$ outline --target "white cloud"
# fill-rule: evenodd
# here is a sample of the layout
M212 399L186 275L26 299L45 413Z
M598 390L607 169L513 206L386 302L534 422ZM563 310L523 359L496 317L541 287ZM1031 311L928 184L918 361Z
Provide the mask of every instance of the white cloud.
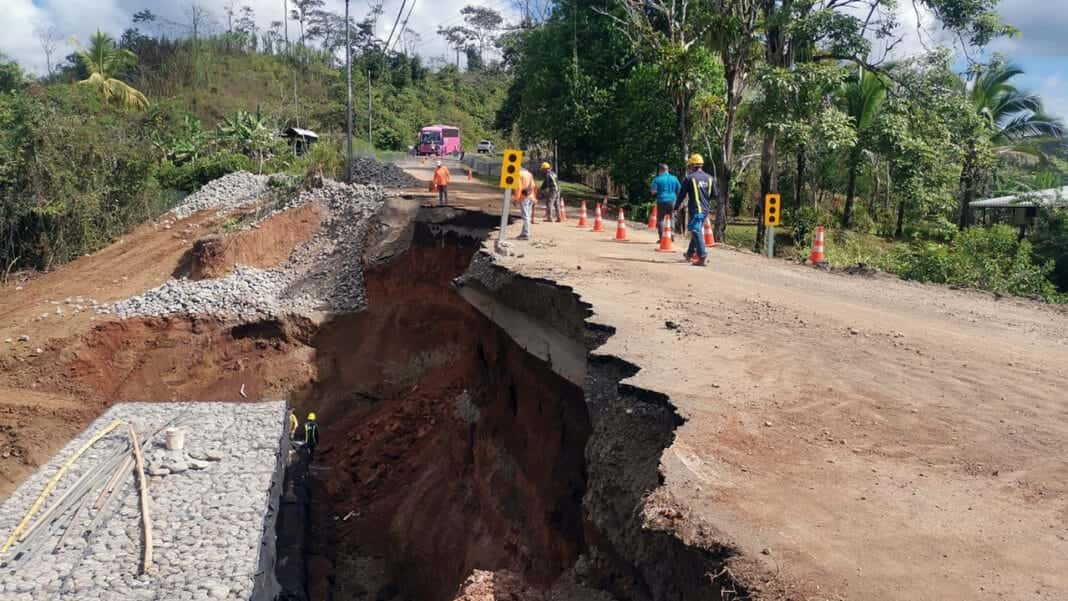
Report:
M187 9L194 0L85 0L77 2L62 0L4 0L0 16L0 52L16 60L28 70L39 74L45 72L45 57L33 32L35 24L55 25L64 41L57 50L60 59L75 50L65 40L74 37L83 42L98 28L117 38L131 23L133 13L147 8L172 25L167 28L173 33L180 31L179 26L188 22ZM419 54L427 58L446 55L447 45L436 33L439 24L447 26L461 23L460 8L469 4L491 7L505 15L506 21L515 21L518 14L508 0L416 0L407 26L421 35ZM282 20L284 0L239 0L238 4L253 7L259 27L266 28L273 21ZM387 37L403 0L386 0L378 28L380 38ZM224 30L226 0L198 0L214 16L214 30ZM369 11L365 2L351 2L350 8L352 16L360 21ZM340 14L344 12L344 0L326 0L326 8ZM296 38L297 22L289 21L290 39ZM412 5L406 4L405 15Z

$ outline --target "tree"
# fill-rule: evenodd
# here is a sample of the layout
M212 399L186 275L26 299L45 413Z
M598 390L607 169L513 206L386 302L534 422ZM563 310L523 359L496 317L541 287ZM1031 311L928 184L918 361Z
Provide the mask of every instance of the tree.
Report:
M306 48L305 25L313 12L324 7L324 0L293 0L294 7L290 13L292 19L298 21L300 29L300 44L302 48Z
M1015 65L996 62L974 70L970 88L962 84L967 96L971 120L963 126L964 160L960 177L961 197L958 227L963 230L968 224L969 204L975 200L981 180L986 177L992 164L989 159L984 160L984 152L1004 155L1010 152L1040 154L1036 142L1053 138L1063 138L1066 133L1064 125L1060 120L1046 114L1040 96L1019 90L1010 81L1024 72Z
M852 228L852 218L855 199L857 175L864 155L874 138L873 126L876 124L879 112L886 97L887 90L886 83L877 75L869 71L862 71L858 78L848 83L843 91L843 98L846 111L857 135L848 159L848 179L845 204L841 224L843 229Z
M758 21L761 10L760 0L713 0L712 8L716 15L714 28L710 33L710 46L719 52L723 66L725 86L724 101L724 121L721 138L719 180L720 201L717 205L714 233L717 240L723 240L728 216L726 200L730 195L735 168L734 146L739 112L750 75L757 59Z
M90 47L80 51L79 56L89 74L88 78L81 80L81 84L97 87L106 101L113 102L127 108L142 110L148 107L148 100L142 93L114 76L121 69L136 62L136 57L130 50L117 48L111 37L98 30L96 34L90 38Z
M469 37L476 41L481 64L485 62L485 53L487 46L492 45L496 33L500 28L503 22L503 17L495 10L491 8L469 5L462 8L460 12L466 24Z
M58 29L55 25L48 25L41 23L34 27L34 33L45 55L46 61L46 72L49 77L53 74L52 58L60 40Z
M467 46L471 38L470 33L465 27L456 25L457 26L443 27L439 26L437 33L445 39L447 44L456 51L456 66L459 67L459 60L460 54Z

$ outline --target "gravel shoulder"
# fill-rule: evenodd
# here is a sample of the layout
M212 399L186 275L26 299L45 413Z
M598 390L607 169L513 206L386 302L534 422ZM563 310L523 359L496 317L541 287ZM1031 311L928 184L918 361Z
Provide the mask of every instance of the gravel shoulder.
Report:
M656 495L683 505L687 522L700 524L738 552L735 571L766 599L912 600L916 598L1053 600L1068 598L1068 461L1068 407L1064 391L1068 366L1068 317L1062 309L1037 303L893 280L831 274L720 247L711 252L711 267L702 270L682 263L680 254L655 253L654 234L632 223L625 244L575 227L574 217L568 224L535 224L531 242L515 242L516 256L497 260L518 273L569 285L594 308L591 321L615 327L617 332L596 352L617 356L642 368L625 383L666 393L687 421L661 460L666 483ZM499 190L469 183L449 192L459 205L499 212Z

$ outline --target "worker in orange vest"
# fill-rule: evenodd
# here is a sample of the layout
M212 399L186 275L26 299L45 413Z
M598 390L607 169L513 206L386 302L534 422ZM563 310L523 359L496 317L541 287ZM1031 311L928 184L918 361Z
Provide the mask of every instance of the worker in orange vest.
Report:
M536 188L534 178L531 172L525 168L521 168L519 179L519 187L513 190L513 200L517 200L520 206L523 222L521 234L516 238L519 240L525 240L529 239L530 231L530 226L532 219L535 200Z
M444 166L441 161L437 161L435 169L433 173L431 185L431 191L437 190L439 199L439 206L445 206L448 201L448 195L447 188L451 178L451 175L447 167Z

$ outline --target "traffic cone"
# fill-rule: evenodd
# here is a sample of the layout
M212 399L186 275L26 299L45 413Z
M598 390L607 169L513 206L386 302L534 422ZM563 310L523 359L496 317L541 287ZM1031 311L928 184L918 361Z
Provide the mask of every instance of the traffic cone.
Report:
M561 222L567 222L566 208L566 204L564 198L561 196L559 203L559 216Z
M672 227L671 220L671 216L669 215L664 217L662 228L662 235L660 239L660 244L657 250L659 252L673 252L671 236Z
M810 255L809 260L812 264L821 264L826 262L824 251L824 226L818 226L816 230L816 234L813 241L813 248Z
M469 168L467 171L467 181L473 181L472 170Z
M624 213L623 208L619 208L618 214L617 229L615 239L617 241L627 241Z
M706 217L704 224L703 234L704 236L704 244L708 247L716 247L716 242L714 236L713 230L711 224L710 219Z
M580 216L576 227L583 228L588 225L587 216L587 211L586 200L581 200Z
M650 230L656 227L657 215L657 206L658 205L654 204L650 214L647 226Z
M601 204L596 205L594 223L591 231L596 232L602 232L603 230L602 213Z

